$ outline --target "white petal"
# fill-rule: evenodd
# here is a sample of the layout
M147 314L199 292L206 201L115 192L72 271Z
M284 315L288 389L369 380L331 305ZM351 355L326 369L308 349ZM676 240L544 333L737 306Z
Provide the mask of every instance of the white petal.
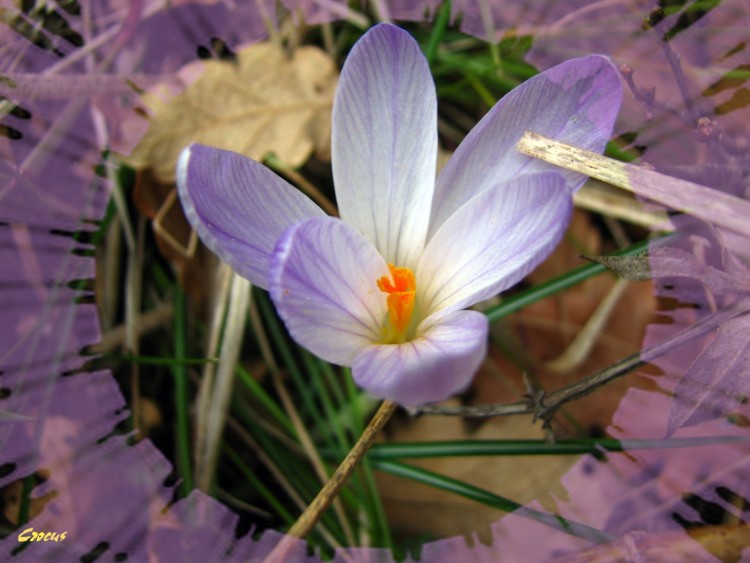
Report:
M506 289L519 281L551 252L562 236L567 226L572 206L570 194L561 175L550 172L515 177L476 196L451 216L429 242L417 270L417 308L424 317L442 310L446 312L464 308Z
M572 192L578 189L586 178L581 174L564 171L542 161L520 154L514 146L526 129L594 152L602 152L610 136L622 100L622 87L619 73L606 57L593 55L568 61L531 78L504 96L472 130L460 145L437 179L429 234L430 238L448 217L472 197L504 180L523 174L554 170L565 176L568 189Z
M428 65L417 44L409 34L392 25L383 24L374 27L356 43L344 65L333 108L332 163L337 199L341 217L361 232L379 251L386 260L398 266L414 268L425 243L434 184L437 144L437 107L435 89Z

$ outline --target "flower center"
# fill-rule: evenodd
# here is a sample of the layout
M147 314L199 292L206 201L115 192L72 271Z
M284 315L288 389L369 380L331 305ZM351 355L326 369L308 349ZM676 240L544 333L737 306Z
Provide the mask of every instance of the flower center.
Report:
M415 303L416 283L413 271L409 268L397 267L392 264L388 264L392 280L385 276L379 278L376 283L381 291L388 294L387 303L389 312L387 322L384 328L384 342L389 343L404 342L407 330L410 325Z

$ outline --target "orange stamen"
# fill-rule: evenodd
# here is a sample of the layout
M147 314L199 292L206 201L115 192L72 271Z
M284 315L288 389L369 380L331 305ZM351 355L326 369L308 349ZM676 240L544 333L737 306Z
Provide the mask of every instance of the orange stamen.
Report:
M397 267L392 264L388 264L392 280L385 276L378 279L377 284L380 290L388 294L387 301L390 322L399 335L404 334L410 323L415 301L416 283L413 271L408 268Z

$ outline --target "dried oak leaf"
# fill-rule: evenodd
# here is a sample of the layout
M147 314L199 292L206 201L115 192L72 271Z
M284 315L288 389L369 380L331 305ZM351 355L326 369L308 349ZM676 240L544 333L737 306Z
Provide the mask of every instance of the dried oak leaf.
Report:
M142 100L151 116L148 130L127 161L136 168L151 167L159 180L166 182L173 181L176 161L183 148L194 142L234 151L260 161L271 152L283 163L295 167L305 162L314 150L321 159L330 157L330 126L332 103L338 75L334 62L324 51L312 46L299 47L289 58L281 47L268 43L260 43L238 50L236 59L231 61L213 60L190 63L179 72L180 82L189 86L175 96L168 85L162 85L144 95Z

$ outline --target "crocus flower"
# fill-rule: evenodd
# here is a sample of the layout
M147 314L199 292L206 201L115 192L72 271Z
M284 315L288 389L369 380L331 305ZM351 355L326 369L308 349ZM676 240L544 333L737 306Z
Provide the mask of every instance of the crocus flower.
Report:
M177 173L180 196L188 218L205 243L239 273L269 292L292 337L322 359L351 368L356 383L375 395L407 406L442 400L466 387L486 356L488 321L482 313L464 309L517 283L549 253L562 237L571 213L571 195L585 179L518 154L513 147L525 129L600 152L608 139L622 98L619 76L607 58L592 56L570 61L536 76L505 96L472 130L435 181L437 142L437 101L430 69L415 40L394 25L381 24L368 31L354 46L343 68L333 107L332 167L340 219L329 217L303 194L260 164L235 153L193 144L181 154Z

